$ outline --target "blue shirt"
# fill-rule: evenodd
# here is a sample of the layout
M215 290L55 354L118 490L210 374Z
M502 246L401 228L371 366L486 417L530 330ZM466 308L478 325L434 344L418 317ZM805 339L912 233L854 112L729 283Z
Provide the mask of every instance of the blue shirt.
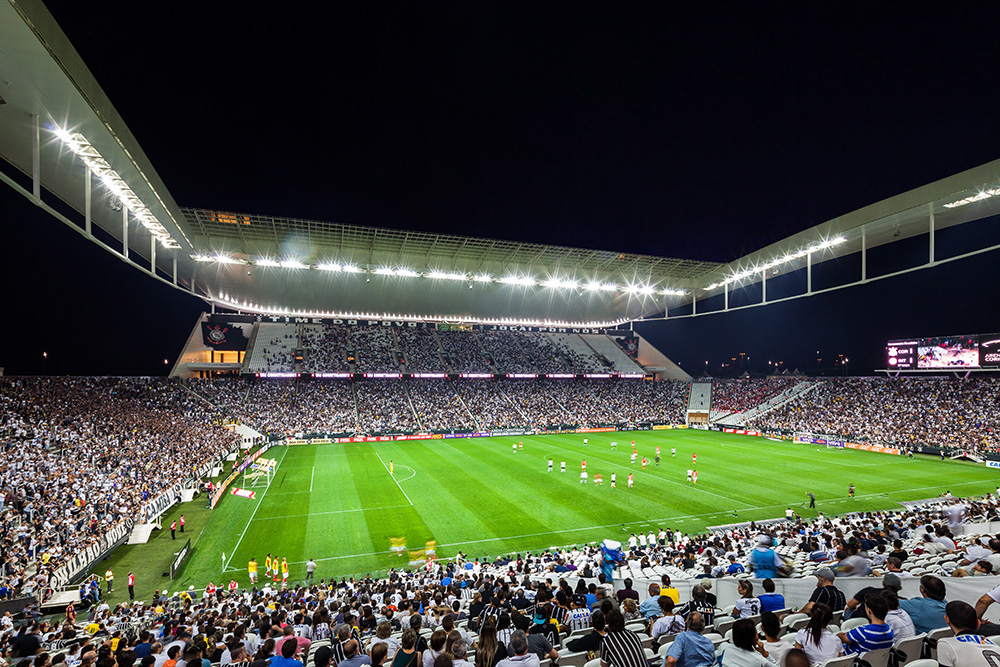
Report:
M893 647L893 630L886 624L869 624L851 629L845 634L851 643L847 645L845 653L852 654Z
M911 617L917 633L928 632L933 629L945 627L944 614L947 601L940 601L922 597L900 601L900 607Z
M785 608L785 601L783 595L775 593L766 593L759 596L762 611L777 611Z
M639 611L647 621L652 618L661 615L662 612L659 605L659 597L651 597L641 603L638 608Z
M303 663L298 660L285 658L280 655L271 657L270 662L270 667L303 667Z
M667 657L674 657L677 662L677 667L698 667L715 664L715 652L713 642L699 633L688 630L677 636L664 657L664 665Z
M735 562L730 564L730 565L727 569L727 573L732 574L745 573L745 568L740 564Z

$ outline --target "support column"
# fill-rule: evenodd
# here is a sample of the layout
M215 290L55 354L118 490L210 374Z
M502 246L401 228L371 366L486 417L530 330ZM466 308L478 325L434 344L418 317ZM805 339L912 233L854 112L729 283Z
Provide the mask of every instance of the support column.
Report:
M92 236L92 217L91 213L92 205L92 173L88 166L86 169L85 182L85 232L88 237Z
M767 274L766 270L763 274L762 283L762 304L767 304Z
M928 204L929 210L929 264L935 264L935 219L933 207L933 202Z
M122 206L122 231L123 253L125 258L129 258L128 218L128 210L123 201Z
M150 250L150 254L151 270L154 275L156 274L156 237L151 234L150 239L151 245Z
M692 315L696 315L697 314L696 305L696 295L693 291L692 296Z
M173 285L177 286L178 282L177 277L177 261L176 248L172 252L173 255L172 260L172 273Z
M40 139L39 118L37 114L32 114L32 120L33 124L32 131L32 190L35 200L40 199Z
M862 226L861 249L861 281L864 282L867 280L867 238L866 229Z
M724 285L724 310L727 311L729 310L728 297L728 291L729 293L728 285Z
M812 294L812 253L807 253L807 294Z

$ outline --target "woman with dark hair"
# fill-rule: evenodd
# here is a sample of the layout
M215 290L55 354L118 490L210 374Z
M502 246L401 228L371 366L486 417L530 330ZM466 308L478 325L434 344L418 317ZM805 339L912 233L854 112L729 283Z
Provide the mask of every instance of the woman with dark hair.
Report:
M505 644L498 641L496 623L491 617L484 622L478 637L478 649L475 656L476 660L476 667L493 667L508 656Z
M417 633L412 628L404 631L400 639L400 647L394 656L392 663L392 667L416 667L419 663L420 658L419 653L416 649Z
M732 614L735 618L746 618L759 615L761 607L759 599L754 594L753 583L749 580L741 580L738 585L738 591L741 596L735 604Z
M515 629L512 625L510 613L502 612L494 621L494 629L498 643L504 646L508 645L512 634Z
M754 623L748 619L740 619L733 624L732 631L732 645L725 648L722 656L721 667L773 667L778 664L769 654L758 638Z
M832 620L832 609L824 603L815 603L812 608L810 621L806 627L798 631L795 638L795 647L804 651L812 663L822 664L827 660L842 655L842 645L838 637L829 631L827 627Z

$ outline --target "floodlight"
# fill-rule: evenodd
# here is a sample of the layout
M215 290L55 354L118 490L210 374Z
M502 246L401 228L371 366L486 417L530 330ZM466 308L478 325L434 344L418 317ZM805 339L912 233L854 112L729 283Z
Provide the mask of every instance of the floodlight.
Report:
M224 254L216 254L214 258L218 263L225 264L239 264L244 263L240 260Z
M280 266L284 268L297 269L302 269L309 268L305 264L298 260L294 259L288 259L280 262Z
M512 285L531 286L535 285L536 283L534 279L530 277L507 276L499 279L499 282Z
M340 264L328 262L317 264L315 268L319 270L328 271L338 272L342 270L342 268Z
M407 268L400 268L395 270L396 276L409 277L417 277L421 274L411 269Z
M981 201L996 196L1000 196L1000 187L985 190L976 194L948 204L944 204L944 208L954 208L966 205L977 201Z
M390 275L388 276L394 275L394 270L390 268L386 267L379 267L374 270L374 273L381 275Z
M254 263L259 266L274 267L278 267L282 264L276 260L268 258L260 258Z
M466 275L464 273L456 272L447 272L435 270L427 274L427 278L435 279L459 281L463 281L467 279Z
M88 168L110 191L116 195L142 225L166 248L180 248L179 242L175 241L167 230L152 213L146 205L94 146L80 133L72 133L60 128L54 128L53 132L67 147L83 161Z
M492 282L492 277L487 274L480 274L472 277L473 281L478 282L485 283Z
M355 265L344 263L340 269L345 272L352 273L361 273L362 269Z
M212 262L217 261L213 257L205 255L192 255L192 259L197 262Z

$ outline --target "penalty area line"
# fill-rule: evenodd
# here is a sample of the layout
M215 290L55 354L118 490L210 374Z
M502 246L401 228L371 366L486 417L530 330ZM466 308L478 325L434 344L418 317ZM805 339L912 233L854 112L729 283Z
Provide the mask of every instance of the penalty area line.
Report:
M259 501L239 538L223 568L225 570L229 565L244 537L246 533L270 488L271 484L270 483L261 496ZM284 460L285 455L288 450L287 445L282 453L282 458L275 467L276 469L280 467L280 463Z

